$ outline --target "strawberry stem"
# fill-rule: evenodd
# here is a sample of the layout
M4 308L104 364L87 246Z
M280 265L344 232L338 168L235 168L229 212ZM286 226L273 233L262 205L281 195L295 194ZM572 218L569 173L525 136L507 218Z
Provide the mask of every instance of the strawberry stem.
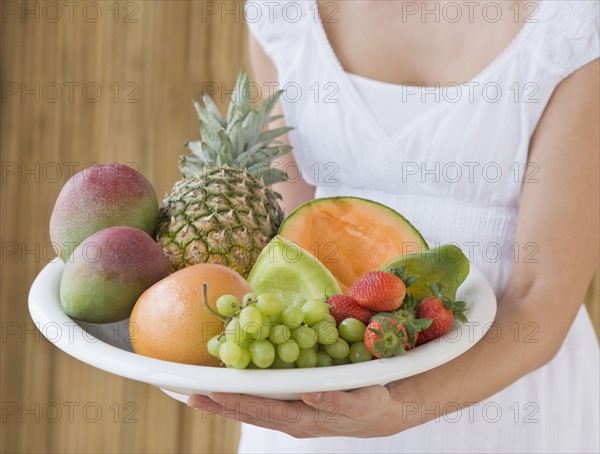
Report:
M452 312L455 317L460 321L464 323L468 323L468 320L464 314L469 308L464 301L452 301L442 293L442 289L441 285L437 280L432 284L431 289L435 297L439 298L442 302L445 307Z

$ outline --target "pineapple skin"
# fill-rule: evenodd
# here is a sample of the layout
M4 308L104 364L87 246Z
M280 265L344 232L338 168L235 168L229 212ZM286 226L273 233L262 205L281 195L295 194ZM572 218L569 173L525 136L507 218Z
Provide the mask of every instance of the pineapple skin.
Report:
M261 251L276 234L285 215L279 204L279 194L265 186L262 181L255 178L245 171L225 165L217 168L207 168L177 182L170 193L165 198L161 207L155 237L168 259L172 272L198 263L213 263L231 267L246 279Z

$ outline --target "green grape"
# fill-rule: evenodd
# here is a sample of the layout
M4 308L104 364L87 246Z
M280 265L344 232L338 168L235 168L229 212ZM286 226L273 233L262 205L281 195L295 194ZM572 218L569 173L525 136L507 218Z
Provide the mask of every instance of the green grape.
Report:
M339 334L337 329L335 325L326 321L321 321L314 325L313 328L316 331L317 335L318 342L323 345L333 344L338 340Z
M284 343L277 345L277 354L283 361L293 363L298 359L300 353L300 349L297 343L291 340Z
M289 327L291 329L297 328L302 323L304 316L302 309L298 307L292 306L286 309L282 314L282 320L281 318L282 323Z
M230 366L236 369L246 369L251 361L251 357L249 351L244 349L241 349L241 355L239 360Z
M350 348L347 342L343 338L338 338L336 342L332 344L325 345L324 348L325 352L333 358L341 359L342 358L347 357L350 351Z
M269 318L272 324L281 324L282 314L282 312L278 312L280 313L274 314L269 316Z
M296 367L294 362L290 363L283 361L277 354L271 366L272 369L287 369Z
M364 340L364 334L366 330L365 324L359 320L354 318L347 318L342 321L338 327L339 335L344 339L349 342L360 342Z
M229 295L223 295L217 299L216 304L218 312L222 315L227 317L232 315L239 311L241 306L239 300L235 296Z
M270 293L265 293L258 295L256 306L259 311L263 314L268 316L273 315L279 313L283 310L283 305L281 301L277 296Z
M307 349L300 349L299 355L296 361L297 367L302 368L306 368L315 367L317 363L317 353L312 347Z
M336 327L337 327L337 323L333 317L333 316L329 317L324 317L317 323L323 323L330 324ZM328 315L327 313L326 315ZM313 325L314 327L314 324Z
M333 366L340 365L349 364L351 363L347 355L346 357L342 358L332 358L332 364Z
M252 343L250 347L250 353L252 362L260 368L266 368L270 366L273 362L275 358L275 349L271 343L267 340L259 340Z
M220 360L227 365L231 365L236 363L240 359L242 354L242 350L236 342L231 340L227 340L220 346L219 353Z
M270 337L271 342L277 344L281 344L291 339L291 334L290 330L287 326L283 325L275 325L272 330Z
M251 305L244 308L240 313L239 318L242 329L243 332L250 335L257 333L260 329L262 322L262 315L256 307Z
M317 334L313 328L303 325L291 331L291 338L296 341L301 349L306 349L312 347L317 341Z
M328 313L328 306L322 301L315 299L310 299L302 306L302 310L304 315L303 320L305 324L311 325L318 322L322 320L324 316Z
M241 327L238 317L234 317L227 325L225 331L225 337L226 341L233 341L239 343L247 337L243 334Z
M253 340L263 340L268 338L270 334L271 328L271 323L270 319L266 315L262 315L262 320L258 330L254 333L248 336Z
M209 340L207 344L207 349L208 351L212 356L219 357L219 351L220 347L225 341L225 336L220 335L216 335Z
M337 325L337 321L335 319L330 313L326 313L322 319L321 321L325 321Z
M242 349L249 350L250 344L251 346L252 341L244 337L241 341L238 342L238 344Z
M316 367L324 367L331 366L332 364L332 359L324 350L320 350L318 351L317 352L317 362Z
M257 299L258 294L254 292L250 292L246 294L245 294L242 300L242 304L244 308L245 307L252 303L255 303Z
M368 350L363 342L358 342L351 345L350 350L348 357L352 363L356 363L368 361L372 359L372 355Z

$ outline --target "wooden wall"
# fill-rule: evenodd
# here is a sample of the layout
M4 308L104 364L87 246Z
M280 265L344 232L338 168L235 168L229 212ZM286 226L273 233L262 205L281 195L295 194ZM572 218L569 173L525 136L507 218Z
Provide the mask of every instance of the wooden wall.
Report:
M3 94L1 109L2 181L1 208L3 253L1 285L2 349L2 452L45 452L68 453L107 452L235 452L239 431L236 423L226 423L176 402L157 389L105 373L74 360L36 334L27 310L27 292L33 278L50 258L48 223L54 201L69 175L91 162L131 162L150 179L161 197L179 177L177 160L187 139L196 139L200 132L191 101L207 81L223 81L230 89L240 68L247 67L246 31L241 14L223 19L206 6L235 8L236 3L177 1L145 1L116 3L112 2L75 2L72 20L66 7L55 23L56 9L45 7L43 2L2 2L1 71ZM24 8L40 12L22 17ZM97 408L103 413L95 423Z
M153 183L159 195L167 191L178 177L177 158L184 150L183 141L197 137L197 122L190 102L207 81L225 82L230 89L240 67L247 67L245 28L239 2L168 1L122 2L73 2L72 11L62 2L3 2L1 21L1 145L2 161L1 212L2 271L0 280L2 333L1 352L2 452L41 453L135 452L143 453L228 452L236 450L238 431L236 424L206 416L168 398L155 388L107 374L74 360L48 343L35 329L27 311L27 293L33 278L52 256L47 227L54 200L70 175L92 162L116 161L136 165ZM590 305L598 321L598 280ZM236 12L222 16L225 9ZM60 11L50 4L62 6Z

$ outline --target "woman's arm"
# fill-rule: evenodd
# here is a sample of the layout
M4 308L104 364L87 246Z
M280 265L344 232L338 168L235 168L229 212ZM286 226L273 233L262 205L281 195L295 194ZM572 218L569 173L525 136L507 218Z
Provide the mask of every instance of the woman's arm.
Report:
M309 185L301 178L296 178L295 172L300 172L299 168L295 162L293 152L285 155L275 160L273 165L281 169L285 168L289 169L290 177L294 178L294 182L286 182L275 184L272 188L283 196L282 207L286 213L291 212L294 208L303 203L314 198L315 188ZM278 82L277 72L273 64L260 45L251 34L249 38L250 52L250 58L254 75L254 80L265 92L262 97L265 98L269 95L269 88L274 83ZM272 123L270 128L275 128L284 126L284 120L283 118ZM278 103L274 110L273 115L283 115L281 103ZM284 143L289 144L287 134L280 140Z
M539 246L535 264L522 261L514 264L505 293L499 304L495 322L504 334L494 342L484 339L457 359L422 374L382 386L373 386L349 392L328 392L303 395L303 402L294 403L302 413L302 419L293 423L287 421L284 403L235 394L213 394L210 399L194 395L189 402L210 411L301 437L348 435L356 437L367 437L391 435L436 417L434 409L454 411L457 405L466 407L493 395L519 378L550 361L559 349L581 305L598 259L599 237L599 128L599 63L597 59L563 81L556 90L538 126L530 147L530 160L539 166L536 183L524 183L516 239L519 244L534 242ZM534 323L538 326L537 342L514 342L514 323L523 330L526 323ZM329 419L323 417L324 409L336 408ZM245 414L240 408L252 409L252 414Z
M533 137L530 150L530 160L539 167L535 182L524 183L516 237L517 244L535 242L539 249L532 263L520 261L514 265L495 322L502 329L503 337L497 342L482 341L465 354L444 366L425 374L392 384L389 388L393 400L401 401L410 396L419 396L419 401L432 403L458 402L466 406L468 402L477 402L492 395L526 374L550 361L558 351L581 305L597 264L599 243L599 126L599 63L597 59L563 81L554 93ZM527 322L534 323L538 329L534 342L522 342L526 331L521 331L518 344L514 339L514 327L523 328ZM415 425L436 415L418 415Z

